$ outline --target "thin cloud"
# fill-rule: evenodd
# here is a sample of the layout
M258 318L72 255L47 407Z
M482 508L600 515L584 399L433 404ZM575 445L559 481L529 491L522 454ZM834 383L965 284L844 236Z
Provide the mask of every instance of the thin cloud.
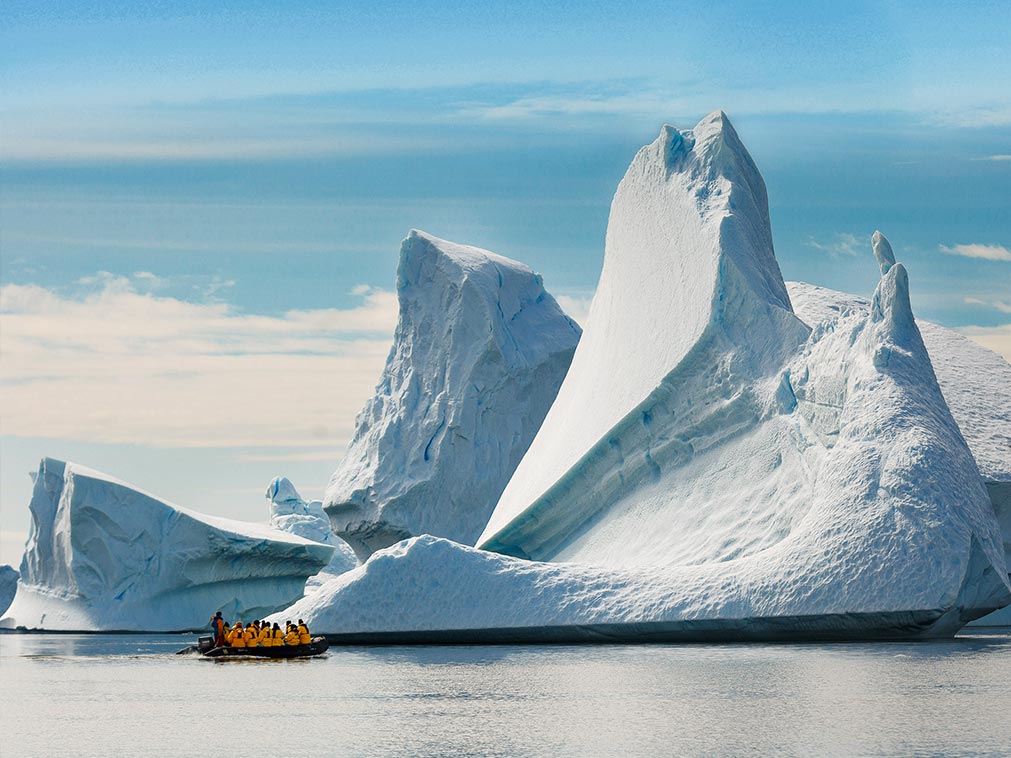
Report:
M559 305L566 314L580 325L585 327L593 297L593 293L589 294L573 295L556 295L555 298Z
M1003 313L1011 314L1011 302L996 300L986 300L974 297L967 297L962 301L967 304L992 308Z
M869 246L869 242L849 233L837 233L832 240L821 242L810 236L808 241L807 246L828 254L834 257L845 256L856 256L866 252Z
M0 336L4 392L3 427L6 435L172 447L279 447L335 451L350 437L356 412L372 392L386 357L397 317L396 294L370 288L355 308L292 310L280 316L245 314L222 302L192 302L142 291L133 279L103 275L90 278L91 292L75 297L33 285L5 285L0 291L4 327Z
M1004 161L1011 161L1011 154L997 154L978 158L974 158L971 160L978 161L995 161L999 162Z
M939 250L946 254L979 259L1011 262L1011 250L1001 245L993 245L977 243L970 244L959 244L952 246L940 245Z

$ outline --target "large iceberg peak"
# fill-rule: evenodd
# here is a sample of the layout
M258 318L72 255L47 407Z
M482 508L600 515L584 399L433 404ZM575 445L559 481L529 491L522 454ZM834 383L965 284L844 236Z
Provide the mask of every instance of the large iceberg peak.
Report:
M580 328L562 312L554 298L544 289L541 277L523 264L479 248L459 245L413 229L402 244L396 284L400 308L393 346L374 396L357 417L355 432L345 456L326 489L325 506L335 532L353 546L360 559L411 535L428 533L473 544L505 484L527 448L558 390L580 335Z
M745 428L767 402L760 387L807 338L809 330L794 314L774 252L765 182L726 115L716 111L685 132L665 126L656 140L638 151L617 189L610 212L601 277L573 364L533 445L503 495L481 539L482 544L542 557L552 552L542 545L532 554L525 547L491 538L522 512L539 529L571 534L579 520L589 520L606 499L594 505L585 498L571 506L559 506L558 496L573 472L613 458L619 468L633 464L624 456L630 445L643 446L650 423L671 411L672 397L681 405L674 413L698 437L695 446L709 446L713 440ZM650 452L640 461L642 468L635 476L649 477L657 464ZM550 519L541 509L556 511Z

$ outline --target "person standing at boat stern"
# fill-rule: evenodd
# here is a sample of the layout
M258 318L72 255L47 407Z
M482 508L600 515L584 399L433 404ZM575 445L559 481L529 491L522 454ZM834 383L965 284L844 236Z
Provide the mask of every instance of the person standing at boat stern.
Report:
M225 632L226 623L223 618L221 610L219 611L211 618L211 626L214 637L214 647L222 647L226 645Z

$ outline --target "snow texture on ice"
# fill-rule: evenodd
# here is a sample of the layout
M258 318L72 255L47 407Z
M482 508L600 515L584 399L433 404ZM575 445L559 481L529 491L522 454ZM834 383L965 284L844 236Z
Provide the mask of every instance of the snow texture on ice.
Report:
M1011 365L1001 356L951 330L930 322L919 322L921 333L941 390L949 408L978 465L1001 528L1006 562L1011 570ZM832 328L844 314L869 312L870 303L867 299L806 283L788 282L787 286L797 314L811 326L824 329ZM1011 607L979 620L980 624L1011 624ZM878 232L875 236L875 253L878 257L878 239L883 239Z
M375 393L358 416L350 447L328 485L324 501L334 531L351 545L361 559L408 536L428 533L471 544L477 539L505 485L532 440L566 373L581 331L544 288L541 277L523 264L481 249L451 243L415 230L403 241L396 281L400 310L394 343Z
M230 618L262 616L301 597L306 579L328 564L335 548L265 526L207 516L168 503L123 482L78 465L47 458L41 461L30 506L32 521L15 599L1 621L2 626L87 631L118 630L168 631L203 628L217 609Z
M273 527L300 537L333 546L334 553L330 563L318 573L307 580L307 588L311 588L334 576L354 568L359 563L349 545L335 535L330 528L330 522L323 509L323 504L321 500L305 501L287 477L275 477L268 486L265 495L269 503L270 522Z

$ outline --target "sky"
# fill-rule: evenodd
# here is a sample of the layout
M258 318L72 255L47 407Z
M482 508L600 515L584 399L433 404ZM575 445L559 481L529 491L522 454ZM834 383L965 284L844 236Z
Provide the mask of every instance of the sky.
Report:
M1011 11L1009 3L534 2L486 3L57 2L5 0L0 14L0 562L18 565L29 524L30 472L44 455L75 460L198 511L255 521L268 517L262 493L273 476L288 475L305 497L320 497L384 364L397 314L394 286L399 242L412 227L519 259L542 273L547 287L577 320L584 317L600 271L610 198L633 155L668 123L687 129L715 108L727 112L767 181L776 251L784 276L869 296L877 278L868 237L880 227L909 271L916 316L950 326L1011 358Z

